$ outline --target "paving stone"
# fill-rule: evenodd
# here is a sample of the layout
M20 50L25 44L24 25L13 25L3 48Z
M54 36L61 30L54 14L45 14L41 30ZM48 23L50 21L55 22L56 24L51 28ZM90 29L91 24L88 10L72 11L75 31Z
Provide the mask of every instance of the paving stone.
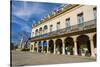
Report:
M58 64L71 63L87 62L92 62L96 61L96 58L89 57L77 56L69 55L71 56L65 55L58 55L48 54L38 53L34 52L36 53L28 52L14 51L13 50L11 56L12 54L12 66L14 67L18 66L16 67L20 66L33 65L42 65L47 64L45 65L50 64Z

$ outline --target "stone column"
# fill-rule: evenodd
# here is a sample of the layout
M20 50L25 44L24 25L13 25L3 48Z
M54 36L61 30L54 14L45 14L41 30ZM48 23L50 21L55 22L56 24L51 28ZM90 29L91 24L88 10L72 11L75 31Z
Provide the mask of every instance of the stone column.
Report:
M49 40L47 40L47 53L49 53Z
M55 44L56 39L53 39L54 45L54 56L56 53L56 42Z
M77 50L77 42L76 38L77 40L77 36L73 36L74 46L74 50L73 48L74 55L78 55Z
M65 55L65 42L64 44L65 38L62 38L62 55Z
M33 42L33 53L35 48L34 47L35 42Z
M30 43L30 53L32 51L31 48L32 43Z
M32 52L34 52L34 42L32 42L30 48L31 49L30 51ZM32 45L33 45L33 46ZM32 48L32 49L31 48Z
M43 41L41 41L42 43L42 53L43 51Z
M90 40L91 52L91 57L95 57L94 49L93 40Z
M93 38L93 34L89 34L88 36L89 36L90 41L91 53L91 57L95 57L94 49Z

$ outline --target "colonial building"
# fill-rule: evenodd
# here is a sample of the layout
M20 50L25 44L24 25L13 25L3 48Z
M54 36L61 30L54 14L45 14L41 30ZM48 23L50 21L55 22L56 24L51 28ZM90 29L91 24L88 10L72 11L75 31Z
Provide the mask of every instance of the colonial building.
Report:
M53 54L57 54L70 55L68 54L73 55L78 55L96 57L96 17L97 19L96 11L97 13L96 8L97 10L96 6L92 5L86 5L72 4L74 5L70 4L69 5L65 5L58 10L56 10L52 12L48 16L41 19L37 24L33 24L32 27L31 42L30 47L30 51L33 52L39 52Z

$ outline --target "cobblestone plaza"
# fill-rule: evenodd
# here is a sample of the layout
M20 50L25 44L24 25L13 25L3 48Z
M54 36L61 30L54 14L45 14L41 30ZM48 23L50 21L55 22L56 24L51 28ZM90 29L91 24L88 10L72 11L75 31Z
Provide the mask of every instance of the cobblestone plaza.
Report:
M47 54L39 53L33 52L35 53L28 52L14 51L12 51L12 59L11 57L12 61L12 65L13 67L24 66L28 66L26 65L30 66L31 64L31 66L36 65L42 65L47 64L45 65L50 64L58 64L73 63L77 63L80 62L78 63L83 62L94 62L97 60L95 58L87 57L80 56L76 56L68 55L70 56L66 55L59 55Z

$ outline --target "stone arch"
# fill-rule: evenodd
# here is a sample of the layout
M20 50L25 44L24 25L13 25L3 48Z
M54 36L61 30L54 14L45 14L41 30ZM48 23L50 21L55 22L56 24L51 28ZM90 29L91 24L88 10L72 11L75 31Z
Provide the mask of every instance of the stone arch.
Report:
M49 49L50 53L53 53L54 49L54 44L53 40L49 40Z
M39 34L38 33L38 29L35 30L35 35Z
M65 40L65 54L68 54L69 51L71 55L73 55L73 51L74 43L73 38L69 37L68 36Z
M40 36L42 33L42 27L40 27L39 30Z
M54 31L53 30L53 25L51 23L50 28L50 32Z
M79 55L82 55L83 52L86 56L90 56L91 54L90 41L88 36L86 35L81 35L77 37L77 51Z
M47 52L47 41L43 41L43 51L46 52Z
M57 54L62 54L62 40L61 39L57 39L56 42L56 50Z
M44 33L47 33L48 29L48 26L46 24L44 27Z
M38 42L35 42L34 45L34 51L37 51L37 46L38 48L37 43Z
M39 41L38 46L38 51L41 52L42 50L42 43L43 42Z

